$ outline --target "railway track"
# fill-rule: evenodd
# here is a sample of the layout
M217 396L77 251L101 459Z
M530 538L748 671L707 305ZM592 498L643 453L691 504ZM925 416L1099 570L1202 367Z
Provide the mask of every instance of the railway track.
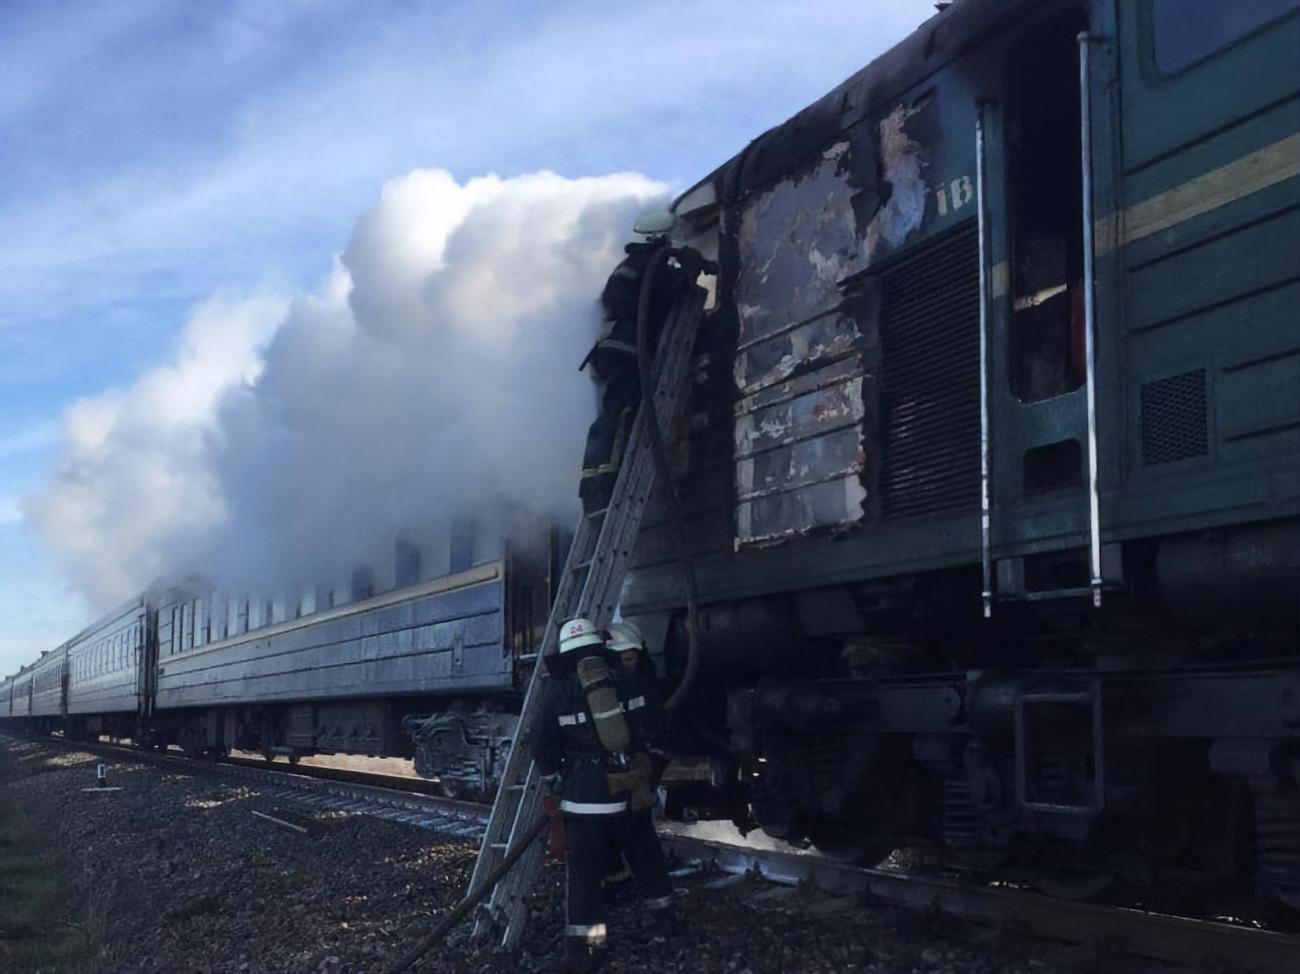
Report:
M798 886L825 896L851 898L865 904L876 901L914 909L926 909L1011 928L1033 936L1094 947L1100 952L1146 958L1199 970L1284 974L1300 971L1300 937L1234 924L1148 912L1136 909L1062 900L1029 891L885 869L850 866L806 853L756 849L661 829L661 839L675 857L733 875L747 874L785 885Z
M1149 912L1137 909L1063 900L1025 890L889 869L851 866L804 852L758 848L692 835L688 828L669 826L660 830L666 850L684 865L679 874L725 875L793 888L809 897L838 898L845 912L879 902L912 909L924 909L1013 929L1020 933L1066 943L1091 946L1100 952L1148 959L1196 969L1255 974L1291 974L1300 970L1300 937L1249 926ZM381 818L458 836L480 837L491 807L425 793L423 780L312 766L267 765L254 760L197 761L177 754L149 752L114 744L51 740L105 756L178 770L216 774L256 784L263 798L319 811L339 811Z
M433 784L422 779L307 765L268 764L260 760L235 757L212 761L188 757L178 753L149 751L115 743L68 741L52 737L48 741L103 756L190 773L201 772L241 780L257 786L263 797L273 802L290 802L319 811L339 811L372 816L459 836L478 838L485 826L490 807L445 797L430 793Z

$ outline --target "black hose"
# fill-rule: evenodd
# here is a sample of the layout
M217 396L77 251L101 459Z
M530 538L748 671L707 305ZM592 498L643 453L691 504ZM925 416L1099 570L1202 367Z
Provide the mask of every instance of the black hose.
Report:
M543 815L516 844L496 867L485 878L478 888L472 890L448 913L442 918L428 934L389 969L387 974L400 974L410 968L441 940L467 913L483 899L510 870L549 824L549 817Z
M685 672L664 707L671 713L688 696L693 686L699 669L698 622L698 589L694 563L686 544L683 509L671 476L663 435L654 402L649 341L650 311L656 277L671 254L671 248L664 246L651 260L642 279L638 298L636 340L641 402L640 410L645 417L645 429L650 438L651 451L671 514L677 552L683 568L687 597L688 619L688 654Z

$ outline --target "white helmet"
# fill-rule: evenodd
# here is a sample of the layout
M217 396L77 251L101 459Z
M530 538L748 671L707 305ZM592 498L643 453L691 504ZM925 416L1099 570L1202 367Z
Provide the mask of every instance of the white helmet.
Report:
M592 645L601 645L604 641L599 632L591 621L585 618L574 618L565 623L560 630L559 651L562 654Z
M675 216L669 211L662 208L646 210L638 217L634 224L634 237L641 242L653 242L667 238L675 226Z
M630 622L620 622L612 624L609 628L608 648L617 652L633 650L644 651L645 647L645 639L637 626Z

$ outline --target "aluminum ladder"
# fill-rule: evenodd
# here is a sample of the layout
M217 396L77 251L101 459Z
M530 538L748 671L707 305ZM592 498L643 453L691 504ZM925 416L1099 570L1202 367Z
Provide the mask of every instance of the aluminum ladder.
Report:
M470 891L478 890L519 841L523 841L542 815L542 786L531 757L531 741L542 712L549 675L543 659L557 650L559 628L570 618L587 617L600 629L608 625L620 600L628 562L657 475L643 408L635 417L608 509L581 517L556 594L540 650L531 673L516 733L471 878ZM672 430L689 397L691 362L703 306L702 293L692 289L677 302L666 319L652 375L655 407L661 430ZM480 907L474 927L475 939L491 936L504 948L513 948L519 941L526 919L524 899L542 866L543 844L534 840L517 865L501 879Z

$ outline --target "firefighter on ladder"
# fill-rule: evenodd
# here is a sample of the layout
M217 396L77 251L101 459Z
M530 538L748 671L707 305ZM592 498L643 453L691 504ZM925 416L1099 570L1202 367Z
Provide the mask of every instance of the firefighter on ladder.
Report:
M675 929L672 885L651 817L655 782L666 761L664 711L635 674L612 661L601 634L588 619L566 621L560 632L559 654L547 660L553 678L549 683L540 726L532 748L538 772L558 782L565 833L566 859L566 922L563 954L548 969L554 973L595 971L607 936L601 884L611 843L620 844L639 886L642 906L659 934L670 935Z
M668 243L676 218L666 210L648 210L634 224L634 240L625 247L626 256L609 277L600 299L606 328L579 367L581 371L590 363L593 376L600 389L599 412L588 433L579 492L585 514L607 508L641 395L637 357L637 320L641 285L649 267ZM649 310L649 345L653 355L659 334L677 296L696 281L701 273L717 273L717 266L690 247L671 248L669 259L657 272Z

